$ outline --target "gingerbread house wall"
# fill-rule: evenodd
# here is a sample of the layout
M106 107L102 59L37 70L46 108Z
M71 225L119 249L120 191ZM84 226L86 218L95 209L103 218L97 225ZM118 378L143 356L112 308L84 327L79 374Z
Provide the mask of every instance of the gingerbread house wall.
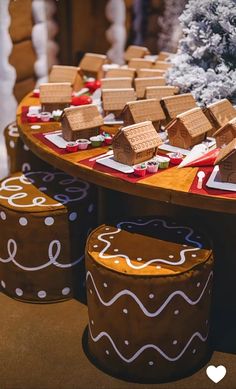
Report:
M233 154L232 154L227 158L219 164L220 173L222 181L227 182L236 183L236 152L235 150Z

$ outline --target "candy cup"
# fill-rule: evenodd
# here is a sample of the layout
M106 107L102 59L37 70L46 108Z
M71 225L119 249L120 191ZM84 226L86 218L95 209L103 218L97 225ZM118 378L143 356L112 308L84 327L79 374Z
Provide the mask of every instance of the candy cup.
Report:
M140 164L142 165L138 164L140 165L136 165L132 168L134 168L134 174L137 176L144 177L146 173L147 168L146 164Z
M76 142L78 146L79 151L80 150L84 150L87 149L88 145L92 143L88 140L86 139L78 139Z
M155 161L159 163L159 167L160 169L164 169L169 167L170 158L168 157L160 156L156 156L155 159Z
M33 92L33 97L39 97L40 95L40 90L38 89L34 89Z
M104 140L104 137L101 135L96 136L90 137L90 142L91 140L92 147L97 147L101 146Z
M51 113L49 112L42 112L41 111L40 116L41 121L45 122L49 122L51 117Z
M152 174L157 172L158 170L159 163L155 161L149 161L147 164L147 171L148 173L152 173Z
M38 121L38 114L32 113L27 113L27 121L30 123L34 123Z
M183 155L180 153L168 153L168 155L170 159L170 163L174 165L179 165L182 161L183 159Z
M112 143L112 137L108 136L106 136L104 140L105 144L107 145L111 145Z
M69 152L74 152L78 151L78 143L76 142L68 142L66 146L66 150Z

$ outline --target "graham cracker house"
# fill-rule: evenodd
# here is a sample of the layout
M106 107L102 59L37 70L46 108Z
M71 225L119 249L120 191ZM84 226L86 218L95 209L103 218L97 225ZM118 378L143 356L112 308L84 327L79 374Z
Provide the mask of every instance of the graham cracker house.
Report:
M65 82L63 83L47 83L41 84L39 88L40 90L40 103L43 111L51 112L58 109L62 110L70 105L71 101L72 93L72 88L71 83Z
M135 77L136 69L132 68L113 68L115 69L110 69L106 72L105 76L106 78L123 77L131 77L133 79Z
M186 93L188 94L183 94L175 96L168 96L161 99L161 103L164 111L168 120L174 119L178 115L193 108L197 107L197 104L194 98L191 94L192 93Z
M77 91L84 87L83 86L83 81L82 72L79 67L71 66L57 65L53 65L49 75L49 83L67 82L71 83L73 91Z
M115 78L102 78L101 81L101 89L113 89L128 88L132 88L132 78L128 77L117 77Z
M153 64L154 63L150 60L142 58L131 58L133 59L129 60L128 65L129 68L133 68L137 70L143 68L151 68Z
M103 119L101 115L98 110L97 105L93 104L85 105L74 107L66 108L63 113L61 125L62 125L62 134L64 139L68 141L74 141L80 138L84 139L88 139L92 136L98 135L100 127L103 125Z
M85 54L79 64L79 66L82 71L84 75L91 77L97 78L101 78L103 73L103 68L102 70L103 65L107 62L107 57L108 56L99 54L91 53L85 53Z
M153 77L163 77L165 73L165 71L157 69L143 68L137 70L137 76L138 78Z
M179 88L174 86L150 86L145 88L145 98L150 99L150 98L154 98L160 101L163 98L168 96L172 96L178 93L179 92Z
M226 147L222 148L215 162L215 165L219 165L219 169L221 177L222 182L236 183L236 138L229 143Z
M214 133L214 136L216 140L217 147L222 147L226 145L236 138L236 116L235 118L231 120L219 129Z
M110 112L114 113L117 116L121 115L120 114L127 102L136 100L136 94L134 89L132 88L122 88L120 89L103 89L102 92L102 97L103 107L104 111L106 114Z
M230 101L226 99L222 99L222 100L216 102L209 105L208 105L206 109L204 109L204 112L208 119L209 120L211 121L213 129L218 130L218 129L226 124L232 119L236 117L236 110L230 102Z
M121 114L121 117L124 122L124 126L126 126L145 121L151 121L154 127L158 131L160 128L160 122L165 119L165 115L163 111L159 101L155 99L145 99L147 100L142 100L130 102L126 104Z
M126 50L124 53L124 57L125 61L128 61L133 58L142 58L146 55L150 54L150 53L147 47L145 47L134 45L130 45Z
M125 127L121 128L114 137L113 142L114 160L124 164L131 165L137 164L150 159L155 156L157 152L158 146L162 144L162 141L151 122L152 121L146 121L140 123Z
M135 78L134 82L137 95L137 98L144 98L145 94L145 90L147 86L164 86L166 83L165 78L161 77L145 77L143 78Z
M202 142L206 137L207 132L212 129L212 125L206 117L200 107L197 107L178 115L166 128L168 133L169 141L170 145L182 148L187 149L197 144Z

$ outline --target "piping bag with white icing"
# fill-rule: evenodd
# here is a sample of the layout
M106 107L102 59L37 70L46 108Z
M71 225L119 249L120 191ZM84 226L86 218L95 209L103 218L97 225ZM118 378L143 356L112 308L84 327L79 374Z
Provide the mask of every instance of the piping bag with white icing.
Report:
M199 145L195 145L189 153L184 159L178 166L178 168L184 167L191 162L198 158L202 156L206 153L208 152L208 147L204 144L197 144Z

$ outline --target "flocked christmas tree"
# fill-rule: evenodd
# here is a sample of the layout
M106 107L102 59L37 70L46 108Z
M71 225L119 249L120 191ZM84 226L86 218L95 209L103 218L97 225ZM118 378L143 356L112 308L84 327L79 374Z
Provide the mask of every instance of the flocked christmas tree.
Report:
M180 42L177 54L172 61L174 65L167 75L168 82L179 87L181 92L191 92L201 105L208 104L222 98L227 98L236 104L236 0L190 0L180 18L183 29L183 37Z

